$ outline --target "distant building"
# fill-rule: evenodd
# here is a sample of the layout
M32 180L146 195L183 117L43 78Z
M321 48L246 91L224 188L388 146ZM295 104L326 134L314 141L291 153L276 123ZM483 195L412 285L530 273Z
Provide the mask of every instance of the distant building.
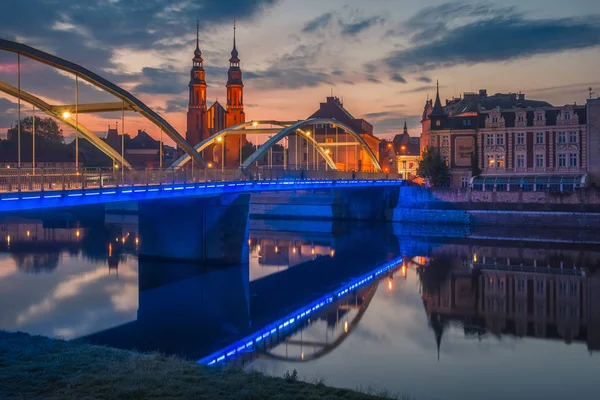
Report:
M335 146L334 143L343 142L354 142L353 137L347 136L342 129L331 124L317 124L313 126L306 126L305 130L310 130L318 142L328 151L338 170L349 171L374 171L374 166L367 153L357 145L341 146ZM331 96L326 98L326 103L320 103L320 108L308 118L325 118L334 119L350 127L362 137L373 152L379 161L379 146L380 140L373 135L373 127L370 123L363 119L354 118L343 106L340 98ZM288 166L293 167L312 169L314 165L321 170L326 168L324 159L313 149L312 145L308 145L306 140L290 136L288 146ZM326 143L332 143L331 147L327 148Z
M124 158L135 168L159 168L160 164L160 141L153 138L143 130L139 130L136 136L132 139L129 134L125 134L124 138L118 133L118 129L109 126L107 136L105 140L109 145L119 153L121 153L123 144L125 149ZM167 166L174 161L174 149L163 144L163 167Z
M189 85L189 103L188 107L186 139L189 144L194 146L216 133L226 128L245 122L245 117L243 101L243 83L239 55L236 48L235 35L235 24L234 27L233 47L231 54L227 84L227 98L226 109L216 100L207 111L207 87L203 65L202 53L199 47L198 30L197 31L197 45L194 52L193 65L190 73L191 77ZM226 167L239 167L240 155L240 149L246 141L244 134L240 137L227 137L219 144L205 149L202 153L202 157L207 161L220 165L224 162ZM224 154L225 160L221 160Z
M402 134L396 134L391 142L382 142L382 146L380 146L380 163L384 172L396 173L404 179L414 179L416 176L416 171L418 167L418 163L420 158L420 137L413 137L409 135L407 126L405 121Z
M472 186L479 190L568 190L588 184L587 172L595 161L595 157L590 157L587 150L590 139L600 135L600 124L592 132L586 127L588 115L587 108L595 109L593 103L587 106L567 105L558 108L544 101L526 100L524 94L516 93L488 95L486 90L481 90L477 93L465 93L463 97L446 101L446 105L442 106L438 89L435 102L428 100L425 105L422 119L421 152L427 145L436 149L451 171L450 185L456 187ZM479 168L481 175L473 179L473 167ZM600 115L600 106L596 112Z

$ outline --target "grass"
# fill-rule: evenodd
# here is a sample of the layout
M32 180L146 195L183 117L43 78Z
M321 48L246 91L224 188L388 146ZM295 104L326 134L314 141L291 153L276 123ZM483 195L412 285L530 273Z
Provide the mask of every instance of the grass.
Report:
M328 387L320 382L316 384L299 381L290 375L285 378L268 377L259 373L247 373L237 369L217 367L213 368L201 366L191 361L158 354L145 354L105 347L65 341L19 333L0 332L0 399L29 399L36 398L68 400L73 399L236 399L244 400L259 399L318 399L322 400L345 399L384 399L384 396Z

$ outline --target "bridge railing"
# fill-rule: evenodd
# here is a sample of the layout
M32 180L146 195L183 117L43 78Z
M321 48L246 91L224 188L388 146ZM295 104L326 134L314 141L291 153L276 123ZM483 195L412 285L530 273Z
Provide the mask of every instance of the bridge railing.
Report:
M46 191L110 187L129 186L159 185L206 182L253 180L314 179L355 179L366 180L389 179L399 179L396 175L389 175L380 173L302 170L258 167L250 170L209 168L205 169L133 169L129 170L94 168L10 168L0 169L0 192Z

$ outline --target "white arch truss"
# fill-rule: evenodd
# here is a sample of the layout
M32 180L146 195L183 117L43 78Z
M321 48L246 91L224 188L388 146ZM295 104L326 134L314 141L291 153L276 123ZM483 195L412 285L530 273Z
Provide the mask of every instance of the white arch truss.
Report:
M323 123L335 125L356 139L359 145L365 152L372 162L376 172L382 172L381 167L375 155L363 138L350 127L334 119L324 118L313 118L306 120L297 122L284 128L278 133L272 137L255 151L241 166L242 169L247 169L262 156L267 151L280 141L284 139L285 137L298 132L306 139L312 141L320 155L324 158L331 169L336 170L335 164L331 158L326 152L321 144L317 142L311 135L307 135L301 128L306 125L312 124Z
M205 164L199 153L165 120L141 101L127 91L85 68L79 65L23 44L11 41L0 39L0 50L15 53L52 67L69 73L84 80L98 88L113 95L122 101L122 106L125 110L137 112L157 126L183 150L200 164ZM99 112L119 110L118 105L114 103L85 104L82 112ZM110 146L103 141L99 141L90 141L103 152L107 153ZM70 106L49 106L54 110L65 110Z

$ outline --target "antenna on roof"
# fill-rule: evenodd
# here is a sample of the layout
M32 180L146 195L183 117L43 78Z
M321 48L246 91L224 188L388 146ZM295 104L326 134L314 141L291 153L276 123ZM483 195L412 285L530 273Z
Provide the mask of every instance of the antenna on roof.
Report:
M592 99L594 94L597 93L593 91L592 87L590 87L588 88L589 94L589 98Z

